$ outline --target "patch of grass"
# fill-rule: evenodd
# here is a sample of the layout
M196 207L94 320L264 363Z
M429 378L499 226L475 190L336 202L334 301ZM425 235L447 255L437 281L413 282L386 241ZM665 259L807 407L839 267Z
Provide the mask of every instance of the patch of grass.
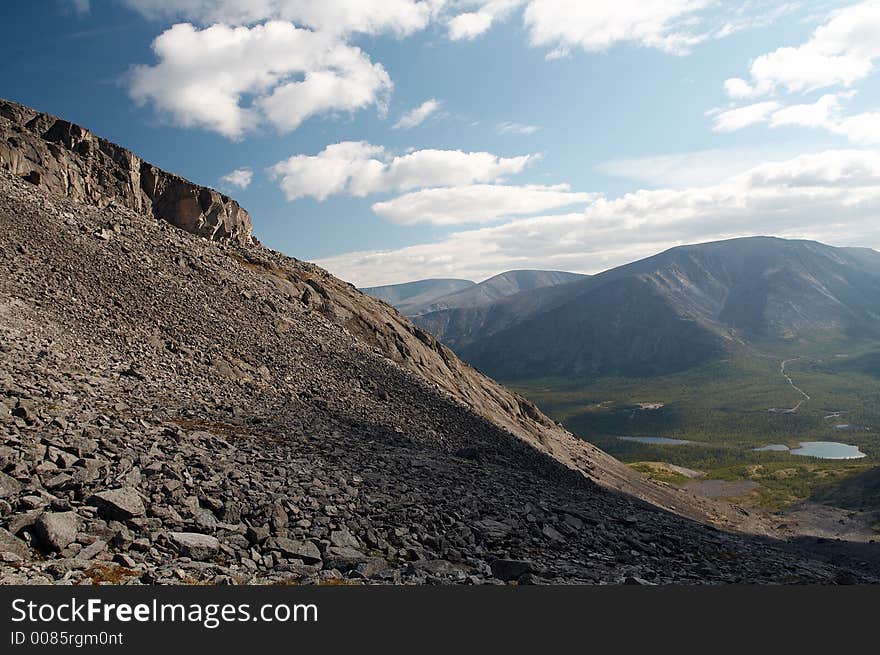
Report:
M638 471L653 480L679 487L683 486L693 479L675 472L667 468L657 466L654 462L636 462L629 465L635 470Z
M122 566L101 564L98 564L84 571L85 575L90 578L93 584L103 584L118 585L133 577L138 577L140 574L136 571Z

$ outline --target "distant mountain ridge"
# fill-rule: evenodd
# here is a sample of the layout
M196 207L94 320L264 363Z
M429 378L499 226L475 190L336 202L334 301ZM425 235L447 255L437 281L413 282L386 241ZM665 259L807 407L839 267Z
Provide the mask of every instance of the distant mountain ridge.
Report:
M579 274L557 271L531 270L513 270L496 275L478 283L467 280L449 279L429 279L400 284L363 288L363 292L385 301L394 306L403 313L411 317L459 307L474 307L522 292L566 283L587 277Z
M406 283L364 288L360 290L395 307L406 315L416 315L421 308L443 297L460 292L476 285L474 281L458 279L427 279Z
M448 308L414 317L415 322L455 349L464 358L496 378L509 379L552 376L653 375L682 370L754 342L835 339L841 340L880 337L880 252L862 248L837 248L810 241L797 241L766 237L750 237L681 247L587 278L537 291L525 291L473 307Z

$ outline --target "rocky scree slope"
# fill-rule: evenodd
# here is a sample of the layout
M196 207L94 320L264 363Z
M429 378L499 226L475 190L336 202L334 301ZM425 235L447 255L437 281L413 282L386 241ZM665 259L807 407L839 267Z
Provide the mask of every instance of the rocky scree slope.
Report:
M139 583L303 581L464 582L620 582L849 581L868 577L783 549L775 542L727 534L602 487L616 486L705 521L712 508L643 480L618 462L555 426L531 405L469 368L395 311L319 269L252 244L207 241L125 206L85 206L0 170L0 582L124 582Z

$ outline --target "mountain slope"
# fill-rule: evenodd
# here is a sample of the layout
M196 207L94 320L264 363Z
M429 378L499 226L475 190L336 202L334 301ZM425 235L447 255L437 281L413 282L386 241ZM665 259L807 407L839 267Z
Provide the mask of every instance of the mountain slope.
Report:
M660 582L832 582L838 579L873 579L870 574L853 574L767 540L720 532L681 516L730 525L742 513L648 482L617 461L559 428L525 400L479 374L398 313L313 265L289 258L253 243L201 239L142 209L85 205L0 169L0 506L0 583L105 580L160 583L350 580L396 582L620 582L628 576Z
M578 274L556 271L526 270L514 270L499 274L461 291L449 294L423 306L416 314L423 314L445 309L473 307L481 305L522 292L564 284L586 277ZM413 313L404 312L409 316Z
M670 372L686 368L747 344L788 343L818 339L858 339L880 337L880 275L875 266L875 251L829 247L815 242L756 237L677 248L578 282L554 288L554 293L528 292L472 310L441 312L416 318L418 323L436 334L481 369L497 376L592 375L638 375ZM688 338L676 347L682 329ZM649 315L640 309L653 307Z
M450 279L427 279L407 283L374 287L363 288L362 291L393 306L406 315L418 314L423 307L429 305L438 299L461 291L477 285L473 282L468 280Z
M426 280L387 286L361 289L365 292L387 302L409 317L414 317L448 309L477 307L525 291L556 286L587 277L579 274L556 271L526 270L514 270L499 274L479 283L460 280ZM444 287L460 286L443 292Z

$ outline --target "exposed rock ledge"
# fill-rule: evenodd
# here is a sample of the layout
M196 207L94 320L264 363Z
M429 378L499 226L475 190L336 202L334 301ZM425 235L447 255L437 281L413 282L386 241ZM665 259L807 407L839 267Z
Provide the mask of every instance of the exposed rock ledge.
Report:
M213 240L246 243L251 241L252 226L249 214L228 196L157 168L126 149L99 137L79 125L0 98L0 166L32 183L77 201L103 208L115 203L142 213L150 213L188 232Z

